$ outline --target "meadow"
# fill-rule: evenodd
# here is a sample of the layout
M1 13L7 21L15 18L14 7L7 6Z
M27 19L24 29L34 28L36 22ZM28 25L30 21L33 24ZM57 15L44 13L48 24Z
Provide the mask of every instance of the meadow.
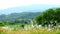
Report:
M5 29L0 27L0 34L60 34L60 29L53 29L41 28L33 28L29 30L22 29L12 30Z

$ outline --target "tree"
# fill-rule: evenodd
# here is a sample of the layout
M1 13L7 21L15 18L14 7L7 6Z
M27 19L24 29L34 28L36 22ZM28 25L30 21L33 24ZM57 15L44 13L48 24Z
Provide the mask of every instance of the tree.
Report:
M53 24L54 26L54 23L56 27L56 24L60 23L60 8L56 8L58 9L49 9L44 12L38 16L36 18L36 22L37 20L38 24L44 25L47 24L45 25ZM52 21L52 22L51 23L51 21ZM56 21L57 21L57 22L56 23Z

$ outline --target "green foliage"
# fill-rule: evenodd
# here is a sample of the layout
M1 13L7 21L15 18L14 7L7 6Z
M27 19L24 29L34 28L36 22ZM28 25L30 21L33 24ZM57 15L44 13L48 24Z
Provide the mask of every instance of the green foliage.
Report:
M0 26L4 26L4 23L0 22Z
M8 22L4 22L0 21L0 26L8 26L10 24Z
M59 23L60 25L60 8L56 8L58 9L49 9L44 12L38 16L36 17L36 21L40 24L46 24L44 23L48 24L53 24L54 23L58 24ZM55 22L56 20L57 22L58 23ZM52 23L51 22L52 20Z

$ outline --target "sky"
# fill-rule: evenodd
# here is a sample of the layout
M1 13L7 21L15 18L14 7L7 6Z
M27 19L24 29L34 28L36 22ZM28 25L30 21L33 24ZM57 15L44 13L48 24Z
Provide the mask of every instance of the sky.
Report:
M60 5L60 1L58 0L0 0L0 9L5 9L15 7L20 6L24 6L36 4L47 4L56 5Z

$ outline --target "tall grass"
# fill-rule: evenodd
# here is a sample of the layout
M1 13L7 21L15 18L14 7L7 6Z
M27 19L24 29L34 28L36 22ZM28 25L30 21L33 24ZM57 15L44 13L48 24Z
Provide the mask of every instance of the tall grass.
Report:
M41 28L43 29L39 28L38 29L34 28L29 30L22 29L24 30L21 29L15 30L8 30L1 28L0 29L0 34L60 34L60 29L53 29L49 31L47 30L49 29Z

